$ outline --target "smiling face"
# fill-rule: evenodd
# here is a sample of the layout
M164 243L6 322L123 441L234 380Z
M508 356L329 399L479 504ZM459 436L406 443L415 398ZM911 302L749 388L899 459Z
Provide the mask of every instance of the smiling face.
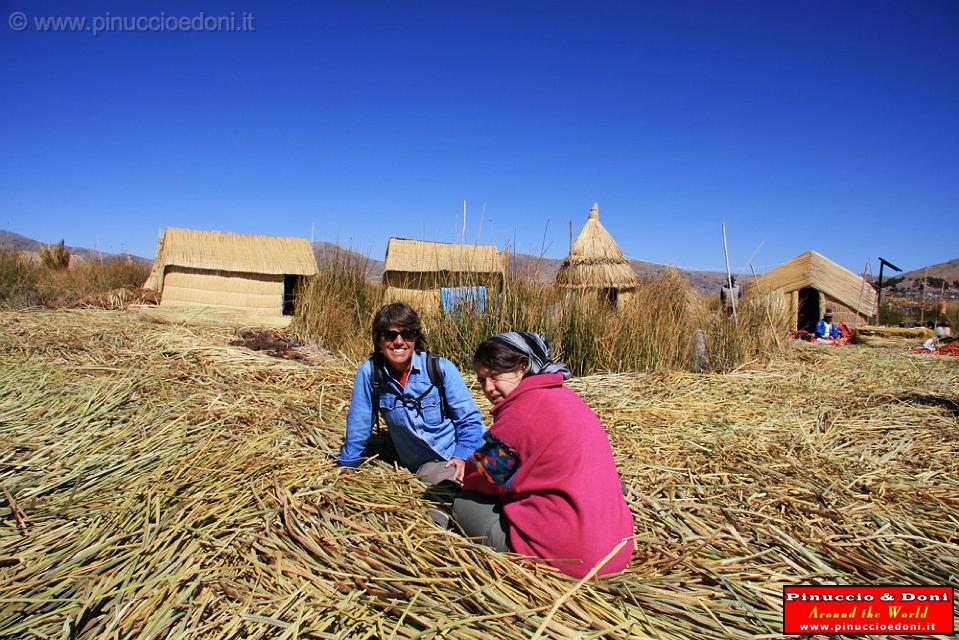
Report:
M416 337L416 332L396 324L389 324L387 330L380 332L378 340L378 347L393 371L400 374L406 369L412 359Z
M524 372L523 368L505 372L493 372L488 368L481 365L475 365L477 379L487 399L494 405L501 403L522 381Z

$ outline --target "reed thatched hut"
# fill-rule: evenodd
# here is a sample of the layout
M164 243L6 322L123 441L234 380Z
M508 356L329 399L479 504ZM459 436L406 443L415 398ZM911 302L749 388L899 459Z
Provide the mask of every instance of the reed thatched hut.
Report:
M556 285L574 295L588 295L596 297L615 307L623 305L630 297L639 283L639 279L633 270L629 261L611 235L599 221L598 204L594 203L588 215L587 221L572 246L557 275Z
M394 238L389 239L385 259L383 281L385 287L384 302L405 302L412 305L419 311L436 311L441 310L445 292L461 294L465 291L485 295L487 291L499 289L503 282L505 267L505 253L501 254L494 245L468 245Z
M160 293L161 306L204 306L233 308L265 315L288 315L292 313L294 289L300 277L317 274L317 265L311 246L306 239L175 228L166 229L158 242L156 258L144 287Z
M795 328L812 331L827 308L832 309L834 322L843 322L852 327L868 323L868 319L876 313L877 291L862 278L814 251L808 251L764 274L746 286L743 299L754 296L778 293L783 296L791 314L796 320Z

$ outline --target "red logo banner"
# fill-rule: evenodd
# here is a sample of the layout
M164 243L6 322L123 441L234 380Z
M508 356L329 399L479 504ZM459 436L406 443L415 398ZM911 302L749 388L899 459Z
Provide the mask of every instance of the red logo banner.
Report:
M848 634L942 635L954 633L954 589L950 586L912 586L906 585L864 586L831 585L827 586L789 585L783 589L783 634Z

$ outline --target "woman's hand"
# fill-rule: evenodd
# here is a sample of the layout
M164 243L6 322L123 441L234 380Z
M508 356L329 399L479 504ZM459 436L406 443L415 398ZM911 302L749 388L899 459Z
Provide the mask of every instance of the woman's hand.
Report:
M465 468L466 464L465 460L459 458L453 457L443 466L448 469L451 465L455 467L455 471L452 480L458 484L462 484L465 472Z

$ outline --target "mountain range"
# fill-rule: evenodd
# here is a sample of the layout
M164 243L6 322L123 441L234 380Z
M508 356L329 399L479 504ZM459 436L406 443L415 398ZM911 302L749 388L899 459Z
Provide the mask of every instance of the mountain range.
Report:
M34 253L39 253L42 242L8 231L0 230L0 249L17 252ZM152 259L145 258L131 254L117 254L98 251L94 249L65 245L65 249L73 256L86 260L101 260L124 259L128 256L136 262L144 264L152 264Z
M945 290L959 291L959 258L947 262L931 265L904 273L884 274L884 282L897 292L908 295L919 291L925 278L929 291L937 291L944 285ZM384 262L329 242L319 241L313 243L313 251L320 266L336 255L365 263L367 278L372 281L380 281L383 273ZM510 268L520 273L531 273L541 281L548 282L554 280L563 260L541 257L518 253L510 253ZM727 277L722 272L679 270L690 282L697 291L716 294ZM38 253L41 245L39 241L8 231L0 230L0 249L19 252ZM151 264L153 259L127 254L112 254L81 247L65 246L70 253L85 260L123 258L129 255L135 261L145 264ZM637 260L629 260L633 269L641 278L654 278L663 274L669 266ZM874 275L869 280L874 282L878 278Z

